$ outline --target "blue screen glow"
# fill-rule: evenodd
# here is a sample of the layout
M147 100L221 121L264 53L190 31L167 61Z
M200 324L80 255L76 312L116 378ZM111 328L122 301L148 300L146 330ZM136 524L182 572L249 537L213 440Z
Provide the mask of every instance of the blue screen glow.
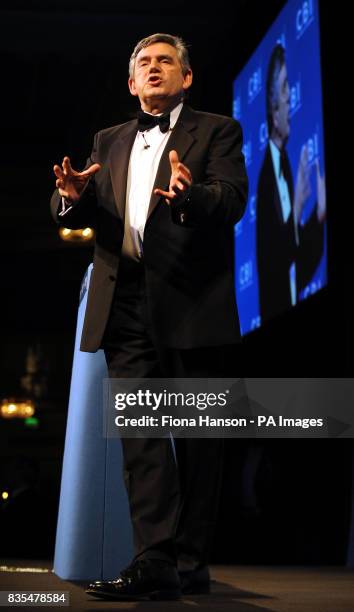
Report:
M326 206L319 25L317 0L289 0L242 71L234 81L233 117L241 122L244 134L244 152L250 186L248 205L244 217L235 227L235 284L242 334L247 334L267 320L275 317L315 293L327 284L327 257L325 216ZM271 61L277 55L284 60Z

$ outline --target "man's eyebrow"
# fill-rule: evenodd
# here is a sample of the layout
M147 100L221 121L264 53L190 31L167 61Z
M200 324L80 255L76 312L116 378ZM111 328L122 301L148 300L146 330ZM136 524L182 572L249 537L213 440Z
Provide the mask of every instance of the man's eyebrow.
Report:
M167 54L163 54L156 56L159 61L160 61L163 59L167 59L171 60L173 59L171 55ZM145 56L142 56L137 60L138 64L144 61L151 59L151 56L147 55L143 55Z

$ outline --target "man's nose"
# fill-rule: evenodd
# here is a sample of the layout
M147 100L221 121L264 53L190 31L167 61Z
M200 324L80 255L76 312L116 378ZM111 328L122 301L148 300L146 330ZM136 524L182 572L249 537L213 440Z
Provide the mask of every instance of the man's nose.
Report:
M157 59L152 59L150 65L150 73L151 71L155 72L160 70L160 66Z

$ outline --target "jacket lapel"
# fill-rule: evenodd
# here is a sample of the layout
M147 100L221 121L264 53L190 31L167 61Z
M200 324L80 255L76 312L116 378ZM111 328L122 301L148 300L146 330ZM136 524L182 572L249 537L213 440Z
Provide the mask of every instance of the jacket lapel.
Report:
M189 107L184 106L165 148L162 155L157 172L150 200L148 212L148 218L155 208L161 196L153 194L154 189L158 187L168 190L171 172L168 153L173 149L177 151L180 160L183 161L187 153L195 141L195 138L191 132L196 128L197 124L194 118L193 112ZM134 120L128 123L122 130L111 148L110 155L110 171L113 191L119 215L124 223L125 211L128 170L131 151L137 132L137 121Z
M197 125L193 115L193 111L188 107L184 106L170 137L162 154L155 180L150 200L147 218L151 215L161 197L154 194L154 188L160 188L167 191L169 185L171 173L169 158L169 152L173 149L177 151L180 160L183 161L189 150L195 141L195 138L191 132L194 130Z
M119 215L124 223L127 183L128 171L130 155L137 131L137 121L131 121L125 128L111 147L109 164L113 191Z

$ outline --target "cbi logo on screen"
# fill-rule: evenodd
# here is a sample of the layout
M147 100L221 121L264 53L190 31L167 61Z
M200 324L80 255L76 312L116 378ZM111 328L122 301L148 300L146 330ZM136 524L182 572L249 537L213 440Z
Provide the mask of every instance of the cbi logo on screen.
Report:
M250 331L252 331L258 328L260 328L261 324L261 319L260 315L257 316L252 318L250 324Z
M251 259L246 261L240 266L238 275L239 287L241 291L242 291L249 287L253 284L253 263Z
M256 195L254 194L252 194L249 199L248 209L249 217L249 221L251 224L255 222L256 220Z
M238 96L234 99L233 104L233 118L239 121L241 120L241 98L242 97Z
M246 167L250 166L252 162L252 144L251 139L248 139L248 140L244 142L242 150L245 158L245 161Z
M249 199L247 207L247 215L248 221L251 225L252 224L256 221L256 195L254 194L249 197ZM239 237L242 234L243 230L243 223L246 216L242 219L235 225L235 237Z
M268 122L264 121L260 123L260 124L258 132L259 134L259 151L263 151L266 147L268 142L268 130L267 123Z
M301 82L300 77L290 88L290 115L291 117L299 111L302 105L301 84Z
M260 65L250 76L248 82L248 104L251 104L261 91L262 89L262 70Z
M301 2L298 11L297 9L295 20L296 38L300 39L304 33L314 20L314 13L313 0L306 0Z

